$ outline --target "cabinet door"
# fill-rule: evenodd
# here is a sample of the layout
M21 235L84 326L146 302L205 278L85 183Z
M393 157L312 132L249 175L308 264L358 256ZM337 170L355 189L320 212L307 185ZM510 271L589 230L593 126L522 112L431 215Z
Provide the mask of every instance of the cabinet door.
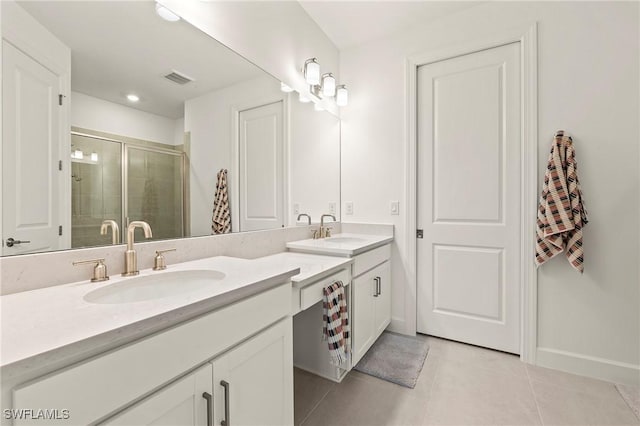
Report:
M212 395L212 367L210 363L206 365L176 382L165 387L130 408L124 412L104 422L105 425L164 425L168 426L181 425L207 425L207 416L211 414L206 399L202 396L206 392Z
M352 283L353 300L352 305L352 315L353 319L352 324L352 349L353 365L355 365L374 342L375 338L375 326L374 322L375 310L374 296L376 293L376 288L374 280L374 269L354 279Z
M389 324L391 319L391 285L390 262L387 261L373 270L375 277L379 280L378 289L378 295L375 299L375 338L377 338L386 328Z
M214 424L219 425L225 420L227 425L239 426L244 425L293 425L293 399L292 320L290 316L217 358L213 362L214 408Z

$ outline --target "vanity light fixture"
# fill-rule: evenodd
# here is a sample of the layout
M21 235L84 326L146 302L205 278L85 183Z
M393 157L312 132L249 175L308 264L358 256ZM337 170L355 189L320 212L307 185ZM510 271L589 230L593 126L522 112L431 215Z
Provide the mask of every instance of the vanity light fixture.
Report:
M338 85L336 89L336 104L339 106L346 106L348 103L348 91L346 87L346 85Z
M93 151L90 155L90 158L92 162L98 162L98 153L94 152Z
M332 73L328 73L322 74L322 95L325 97L331 97L335 96L336 90L336 80Z
M79 160L83 159L84 155L83 151L79 150L76 150L71 153L72 158L75 159Z
M155 8L157 14L166 21L173 22L179 21L181 18L177 15L165 7L158 3L156 3Z
M131 102L138 102L140 100L139 96L138 96L134 94L129 94L125 97Z
M316 58L311 58L306 60L304 65L303 72L305 80L308 84L312 86L320 84L320 66Z
M281 91L285 93L289 93L293 91L295 89L293 89L284 83L282 81L280 84Z

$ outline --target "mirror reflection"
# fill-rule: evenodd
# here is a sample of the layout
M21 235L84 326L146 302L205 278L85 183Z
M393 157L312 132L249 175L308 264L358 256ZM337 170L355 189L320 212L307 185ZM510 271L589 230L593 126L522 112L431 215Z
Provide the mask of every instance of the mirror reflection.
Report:
M2 256L120 243L129 222L142 219L151 225L154 240L294 226L300 213L309 214L315 223L323 213L340 213L340 119L325 111L317 112L312 103L299 103L297 93L284 93L278 80L182 20L170 22L159 17L153 1L2 1L3 122L2 133Z

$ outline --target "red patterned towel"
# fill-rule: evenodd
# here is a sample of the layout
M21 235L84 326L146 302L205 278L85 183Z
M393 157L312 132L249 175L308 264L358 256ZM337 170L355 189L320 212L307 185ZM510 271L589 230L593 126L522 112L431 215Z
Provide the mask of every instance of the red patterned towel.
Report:
M560 253L566 250L566 256L573 267L580 272L584 271L584 261L582 243L582 227L588 223L587 213L583 204L583 199L577 173L577 165L571 137L564 134L560 129L555 135L550 155L539 206L537 221L537 229L536 262L538 266Z
M345 293L345 287L341 281L336 281L331 285L323 289L323 336L328 342L328 346L331 359L331 363L338 366L347 362L349 350L349 324Z
M231 221L228 195L227 176L227 169L221 169L217 175L216 190L214 200L214 204L212 216L212 234L223 234L231 232Z

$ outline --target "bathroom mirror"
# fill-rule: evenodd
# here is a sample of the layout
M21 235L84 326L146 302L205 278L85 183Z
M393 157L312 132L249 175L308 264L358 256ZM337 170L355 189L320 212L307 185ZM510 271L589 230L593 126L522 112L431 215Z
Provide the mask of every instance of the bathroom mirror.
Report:
M154 1L2 1L3 59L2 256L113 244L122 241L128 221L145 220L151 225L155 240L294 226L299 213L309 214L315 223L323 213L335 212L339 221L340 197L340 120L328 112L314 110L313 103L300 103L297 94L282 91L281 82L182 19L173 22L162 19ZM60 129L51 129L51 110L41 109L38 91L47 74L65 97L48 88L61 108ZM212 227L217 182L226 177L228 218L223 208L223 227ZM48 64L59 48L71 58L68 72ZM53 37L55 49L40 53L36 47L42 38ZM118 227L117 235L112 234L113 225L105 225L106 235L101 235L101 225L111 219ZM28 91L29 69L34 71L34 90ZM46 173L53 163L60 174ZM5 76L21 74L20 82ZM52 61L64 64L64 55ZM22 127L7 125L22 120ZM16 243L8 248L9 237Z

